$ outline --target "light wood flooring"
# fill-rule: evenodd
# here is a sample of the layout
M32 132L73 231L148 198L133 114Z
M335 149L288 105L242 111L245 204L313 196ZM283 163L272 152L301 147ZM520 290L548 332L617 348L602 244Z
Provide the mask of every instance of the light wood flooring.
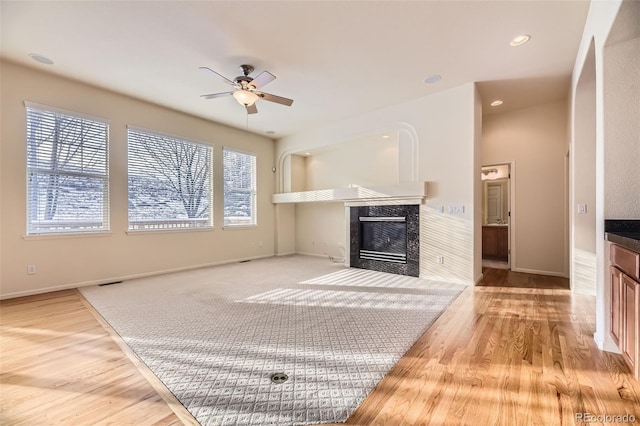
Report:
M355 425L576 425L576 412L597 415L633 415L640 423L640 384L633 379L620 355L598 351L592 339L595 328L595 301L593 297L571 294L569 290L555 288L559 285L551 276L515 276L516 286L509 286L513 277L488 270L481 286L467 289L415 344L345 423ZM141 366L96 317L76 290L65 291L4 301L0 303L0 425L91 424L174 425L191 422ZM521 288L523 282L538 288Z

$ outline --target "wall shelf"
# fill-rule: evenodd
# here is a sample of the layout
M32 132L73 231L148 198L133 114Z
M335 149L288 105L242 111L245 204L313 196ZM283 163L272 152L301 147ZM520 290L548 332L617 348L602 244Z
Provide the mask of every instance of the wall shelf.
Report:
M351 185L341 188L296 192L274 194L271 201L276 204L285 203L335 202L343 202L349 206L366 205L370 203L381 204L421 204L427 195L427 182L411 182L384 186L365 187L356 185Z

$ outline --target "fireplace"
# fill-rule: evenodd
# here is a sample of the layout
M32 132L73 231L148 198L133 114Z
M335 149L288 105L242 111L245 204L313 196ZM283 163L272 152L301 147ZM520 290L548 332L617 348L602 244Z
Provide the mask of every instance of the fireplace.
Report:
M406 217L386 217L359 217L360 227L360 246L359 255L361 259L379 260L383 261L399 263L406 263L407 251Z
M419 205L390 205L388 206L371 206L351 207L350 212L350 266L358 268L415 276L419 276Z

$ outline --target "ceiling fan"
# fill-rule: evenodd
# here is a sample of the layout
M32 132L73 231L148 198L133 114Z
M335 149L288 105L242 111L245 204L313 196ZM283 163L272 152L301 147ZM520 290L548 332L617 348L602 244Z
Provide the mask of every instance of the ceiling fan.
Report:
M254 66L244 64L239 67L243 75L236 77L233 81L225 77L213 70L207 67L200 67L200 69L213 74L236 89L233 91L201 95L204 99L210 99L232 95L241 105L244 105L248 114L254 114L258 112L255 103L258 99L262 99L284 105L291 106L294 100L263 92L257 90L276 79L276 76L267 71L262 72L254 78L249 76L254 70Z

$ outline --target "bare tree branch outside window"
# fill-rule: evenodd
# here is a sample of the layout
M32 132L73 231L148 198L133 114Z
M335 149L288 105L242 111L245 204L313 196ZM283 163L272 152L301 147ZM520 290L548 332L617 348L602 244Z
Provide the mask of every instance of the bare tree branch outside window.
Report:
M187 227L202 227L211 226L210 213L211 202L212 150L211 146L159 135L153 133L129 129L129 220L131 229L161 229Z
M108 229L108 186L107 149L108 127L105 123L51 111L27 108L27 148L28 194L27 206L29 220L27 233L91 231Z

